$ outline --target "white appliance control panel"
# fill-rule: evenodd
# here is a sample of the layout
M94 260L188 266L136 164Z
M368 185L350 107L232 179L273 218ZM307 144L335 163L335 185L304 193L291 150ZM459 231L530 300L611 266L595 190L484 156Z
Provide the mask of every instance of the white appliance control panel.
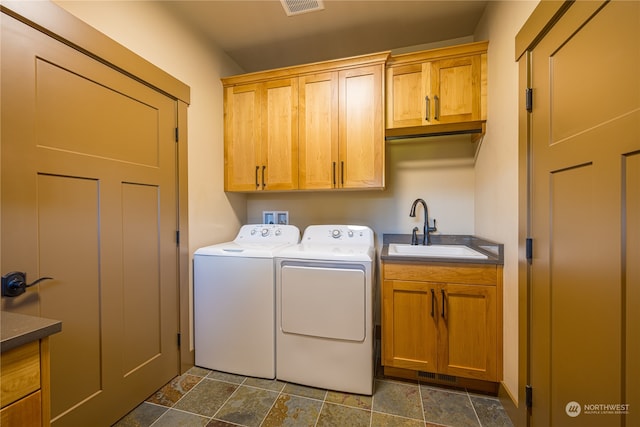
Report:
M302 243L324 244L333 244L337 245L344 244L352 244L370 246L374 244L374 237L373 232L369 227L354 225L311 225L306 228L302 239Z
M252 243L271 243L294 244L299 241L300 233L299 229L293 225L263 224L250 224L242 226L238 234L234 240L234 242L243 244Z

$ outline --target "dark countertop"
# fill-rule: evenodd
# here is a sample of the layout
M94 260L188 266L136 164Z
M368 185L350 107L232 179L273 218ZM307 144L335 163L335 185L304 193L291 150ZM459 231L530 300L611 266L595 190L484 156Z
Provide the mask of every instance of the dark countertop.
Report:
M3 311L2 310L0 320L0 352L4 352L36 340L43 338L61 331L62 327L61 321L54 320L33 316Z
M383 245L380 257L382 260L402 262L423 263L427 262L450 263L481 264L487 264L504 265L504 245L480 238L468 235L447 235L431 234L431 243L439 245L464 245L469 247L488 256L488 259L451 258L437 257L413 256L405 256L389 255L388 250L390 243L411 243L411 234L383 234ZM422 235L418 235L420 243L422 240Z

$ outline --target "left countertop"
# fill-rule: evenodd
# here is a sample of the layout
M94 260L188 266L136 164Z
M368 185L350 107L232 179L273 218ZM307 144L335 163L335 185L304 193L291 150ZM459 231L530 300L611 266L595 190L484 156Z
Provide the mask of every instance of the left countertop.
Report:
M59 332L62 330L62 322L55 320L34 316L2 311L0 314L0 352L4 352L36 340L38 340Z

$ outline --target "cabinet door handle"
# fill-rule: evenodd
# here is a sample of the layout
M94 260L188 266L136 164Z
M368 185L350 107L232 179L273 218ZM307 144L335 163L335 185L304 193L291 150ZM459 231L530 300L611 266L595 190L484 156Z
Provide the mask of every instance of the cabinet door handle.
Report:
M435 120L439 120L440 110L440 103L438 95L434 96L435 104Z
M337 184L336 179L336 161L332 162L332 171L333 183L333 187L336 187Z
M341 185L344 186L344 161L341 161L341 172L340 170Z
M264 164L262 167L262 188L264 189L266 186L265 177L265 173L266 167Z
M429 121L430 119L430 99L428 95L426 96L425 97L425 104L426 110L425 117L425 121Z
M259 187L258 174L260 166L256 166L255 175L255 181L256 189L260 188Z
M443 289L441 289L442 301L442 306L441 317L445 318L445 290Z
M435 293L434 289L431 289L431 295L432 299L431 304L431 317L434 317L435 309Z

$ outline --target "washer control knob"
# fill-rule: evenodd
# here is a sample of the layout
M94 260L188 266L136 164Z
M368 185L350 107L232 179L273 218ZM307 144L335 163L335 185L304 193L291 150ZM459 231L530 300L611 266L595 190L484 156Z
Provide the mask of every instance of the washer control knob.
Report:
M349 230L348 233L348 235L350 238L354 236L354 234L353 230Z
M340 238L341 236L341 231L338 229L334 229L333 231L332 229L331 236L335 239Z
M280 229L276 229L275 231L275 235L278 236L279 236L283 233L282 232Z
M251 235L255 235L257 231L256 229L252 229L250 232Z
M264 237L268 236L270 231L268 228L263 228L261 232L261 235Z

